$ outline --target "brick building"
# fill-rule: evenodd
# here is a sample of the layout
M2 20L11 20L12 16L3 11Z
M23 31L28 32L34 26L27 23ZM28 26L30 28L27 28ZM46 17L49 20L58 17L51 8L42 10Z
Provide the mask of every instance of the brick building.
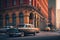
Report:
M48 0L0 0L0 26L10 25L11 24L15 26L18 26L16 25L26 23L30 24L34 24L35 27L40 27L42 29L47 26L48 14Z

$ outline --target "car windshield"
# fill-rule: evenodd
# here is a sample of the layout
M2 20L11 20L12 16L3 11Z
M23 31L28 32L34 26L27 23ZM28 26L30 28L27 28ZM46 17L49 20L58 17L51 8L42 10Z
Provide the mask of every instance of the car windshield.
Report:
M31 28L31 26L30 25L26 25L26 27Z
M17 33L18 31L18 29L9 29L8 32L11 33Z
M34 26L32 25L26 25L26 27L30 28L34 28Z
M4 28L9 28L11 26L4 26Z
M18 25L18 27L24 27L24 25Z

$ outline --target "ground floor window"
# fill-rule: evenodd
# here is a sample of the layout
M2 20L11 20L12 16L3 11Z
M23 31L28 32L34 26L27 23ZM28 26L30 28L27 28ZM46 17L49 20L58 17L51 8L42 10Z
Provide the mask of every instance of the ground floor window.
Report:
M34 24L34 18L32 17L34 17L33 13L30 13L29 19L29 23L32 24Z
M19 16L20 24L23 24L24 22L24 17L23 13L20 13Z
M3 17L4 16L0 15L0 26L3 26Z
M6 14L5 19L5 25L8 26L9 24L9 16L10 15Z
M13 14L12 17L12 25L15 26L16 24L16 14Z

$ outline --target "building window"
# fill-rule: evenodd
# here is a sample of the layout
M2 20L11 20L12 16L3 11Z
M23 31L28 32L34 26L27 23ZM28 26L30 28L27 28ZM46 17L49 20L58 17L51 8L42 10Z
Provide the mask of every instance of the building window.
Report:
M12 25L15 26L16 24L16 14L12 14Z
M21 13L19 14L20 24L23 24L24 22L24 17L23 13Z
M10 3L9 0L6 0L6 7L9 7Z
M29 5L31 5L31 0L29 0Z
M16 0L14 0L12 2L14 7L15 4L16 6Z
M5 19L6 26L10 25L9 24L9 16L10 15L6 14Z
M2 0L0 2L0 9L1 9L3 5L2 4Z
M33 13L30 13L29 20L30 25L31 24L34 24L34 17Z
M24 4L23 3L23 0L20 0L20 5Z
M31 13L29 17L31 19L33 19L33 13Z
M0 26L3 26L3 17L4 16L0 15Z

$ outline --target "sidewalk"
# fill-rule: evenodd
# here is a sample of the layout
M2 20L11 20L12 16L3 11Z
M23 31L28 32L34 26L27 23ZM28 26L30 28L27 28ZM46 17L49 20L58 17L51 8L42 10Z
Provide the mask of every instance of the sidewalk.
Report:
M40 36L38 35L43 36L56 36L60 35L60 33L56 32L50 32L42 31L36 35Z

